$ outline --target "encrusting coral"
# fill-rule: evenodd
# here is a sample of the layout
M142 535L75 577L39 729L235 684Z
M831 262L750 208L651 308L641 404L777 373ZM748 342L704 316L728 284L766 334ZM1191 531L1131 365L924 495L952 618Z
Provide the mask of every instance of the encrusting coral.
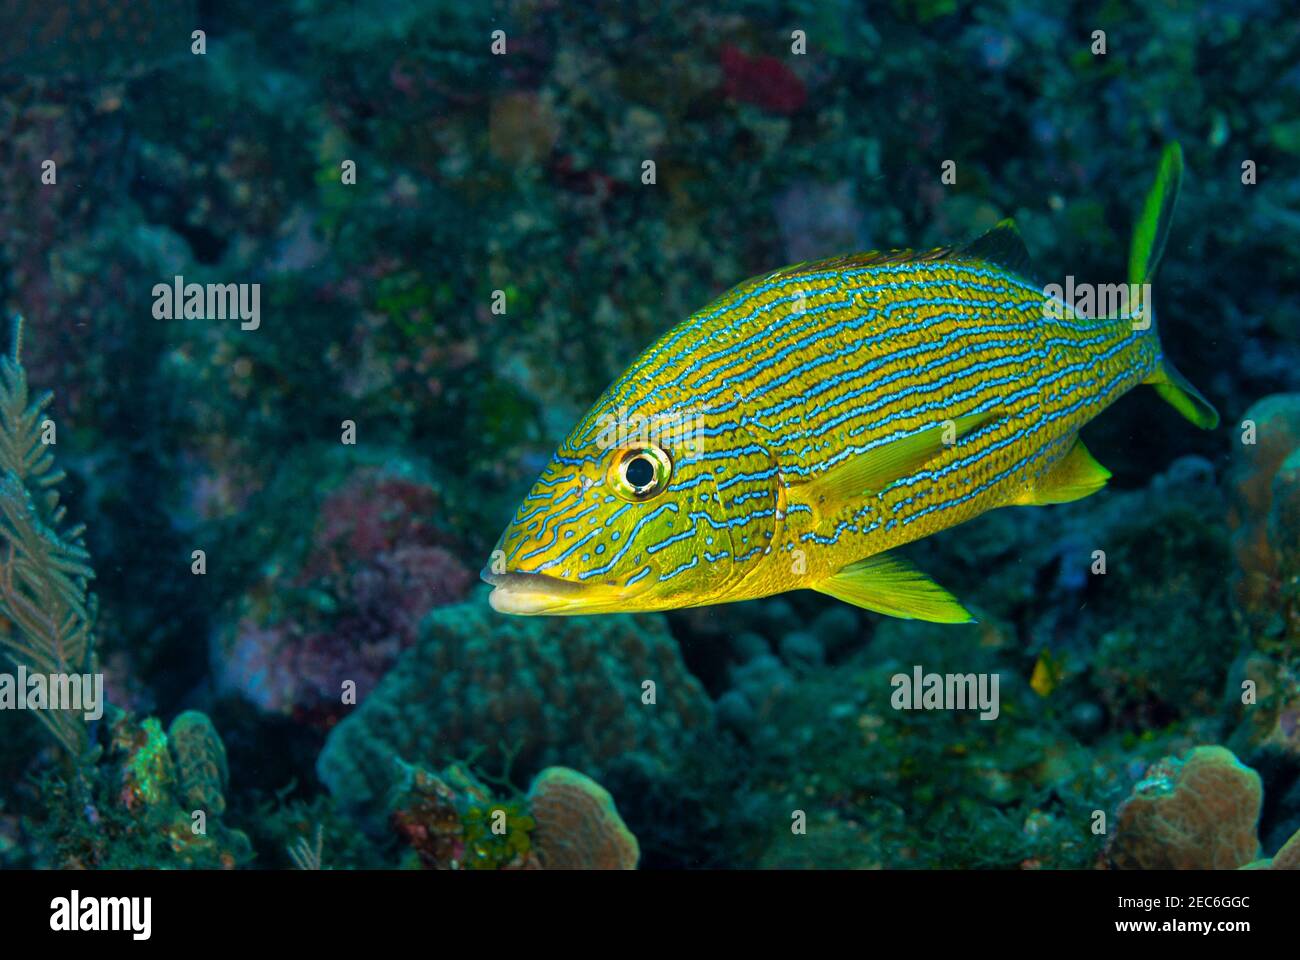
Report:
M1203 746L1194 748L1183 760L1167 757L1152 766L1117 811L1115 828L1107 850L1108 859L1118 869L1235 869L1256 860L1259 848L1256 829L1262 804L1262 785L1258 773L1240 763L1232 752L1219 746Z
M65 476L55 468L52 447L54 423L44 414L53 397L48 391L31 399L21 358L22 320L16 319L10 353L0 358L0 612L7 622L0 631L0 646L15 664L50 677L84 674L91 660L94 599L88 592L88 583L94 576L83 540L84 526L65 527L66 509L60 504L57 485ZM33 712L75 759L87 746L87 733L81 710L42 709Z

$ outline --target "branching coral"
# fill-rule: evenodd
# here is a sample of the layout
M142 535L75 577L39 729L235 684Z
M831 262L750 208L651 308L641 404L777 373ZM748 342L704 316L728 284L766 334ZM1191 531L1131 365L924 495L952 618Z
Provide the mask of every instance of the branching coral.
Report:
M16 664L45 675L83 673L91 658L94 599L87 590L93 576L81 526L64 527L66 509L59 503L58 485L65 475L55 467L50 444L46 442L45 411L53 397L48 392L31 399L20 357L22 328L21 318L15 324L11 351L0 359L0 612L9 621L0 632L0 646ZM86 748L86 728L79 712L60 710L38 710L36 716L74 757Z

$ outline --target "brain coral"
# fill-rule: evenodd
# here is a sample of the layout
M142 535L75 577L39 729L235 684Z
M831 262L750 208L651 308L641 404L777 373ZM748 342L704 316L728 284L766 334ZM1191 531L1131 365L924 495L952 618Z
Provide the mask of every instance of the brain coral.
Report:
M1255 860L1259 846L1255 829L1262 803L1262 785L1257 772L1241 764L1232 752L1216 745L1194 748L1183 761L1169 757L1154 764L1117 811L1117 824L1108 849L1109 860L1119 869L1235 869Z
M550 767L540 772L531 785L527 800L535 825L531 839L537 857L543 869L635 869L639 858L639 844L621 818L609 793L597 783L579 772L561 767Z
M225 796L228 780L228 768L224 745L210 719L199 711L190 710L178 715L173 721L168 732L168 740L176 761L178 781L184 802L193 810L203 810L219 816L225 811Z
M491 611L482 590L465 603L436 609L425 619L416 645L405 651L377 687L331 733L317 763L318 774L339 801L349 807L377 809L397 775L397 759L435 769L447 760L510 754L514 772L526 774L552 764L582 768L610 783L603 773L610 763L633 752L665 769L695 730L711 723L712 706L698 681L687 671L663 617L643 614L585 618L504 616ZM652 680L653 703L645 685Z
M1280 870L1300 870L1300 831L1297 831L1283 846L1274 857L1260 859L1247 864L1240 869L1253 870L1257 869Z

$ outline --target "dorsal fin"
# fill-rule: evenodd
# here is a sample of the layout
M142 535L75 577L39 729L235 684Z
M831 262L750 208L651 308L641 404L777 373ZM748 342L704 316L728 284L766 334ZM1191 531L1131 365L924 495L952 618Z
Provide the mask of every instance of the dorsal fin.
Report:
M986 233L957 249L956 254L972 259L977 259L999 266L1034 282L1033 265L1027 248L1013 220L1009 218L1003 220Z
M789 265L756 278L743 284L768 282L777 279L788 279L802 274L846 270L860 267L940 260L954 255L957 248L943 247L930 250L898 249L876 250L840 255L821 260L801 262Z
M872 266L930 262L954 259L972 259L996 265L1036 283L1028 251L1013 220L1007 218L983 235L963 245L939 247L927 250L903 249L874 250L836 256L820 260L794 263L747 280L733 288L727 295L738 294L751 287L777 280L787 280L803 274L846 270Z

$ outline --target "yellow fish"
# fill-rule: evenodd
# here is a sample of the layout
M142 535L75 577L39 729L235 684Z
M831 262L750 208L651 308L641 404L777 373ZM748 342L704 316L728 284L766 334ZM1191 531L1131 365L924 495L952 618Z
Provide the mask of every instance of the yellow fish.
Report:
M796 589L813 589L878 613L941 622L968 622L971 614L948 592L894 552L896 548L999 507L1070 502L1100 490L1110 476L1078 439L1079 429L1137 384L1149 384L1197 426L1213 429L1219 419L1212 405L1168 362L1157 335L1148 289L1164 247L1182 175L1181 149L1168 146L1132 237L1128 284L1099 291L1098 301L1128 297L1096 318L1079 314L1080 297L1034 282L1023 242L1010 220L968 245L933 250L870 252L792 266L741 284L661 337L607 390L562 444L516 512L482 574L495 610L516 614L567 614L670 609L758 598Z

